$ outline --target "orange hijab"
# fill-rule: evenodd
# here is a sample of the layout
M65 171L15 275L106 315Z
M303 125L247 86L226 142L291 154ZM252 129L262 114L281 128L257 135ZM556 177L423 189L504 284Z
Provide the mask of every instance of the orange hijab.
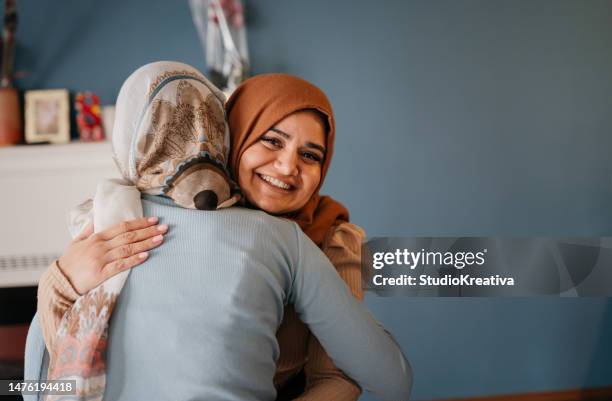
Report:
M238 181L238 167L242 153L272 127L286 117L295 112L306 109L314 109L327 116L328 128L326 139L326 156L321 169L321 181L309 201L299 210L283 217L296 221L302 229L317 245L321 246L329 229L338 223L349 220L348 210L340 203L327 196L321 196L318 192L323 183L332 157L335 128L332 108L325 94L318 88L309 82L297 77L285 74L262 74L246 80L236 89L226 103L226 109L230 132L230 155L229 166L235 180Z

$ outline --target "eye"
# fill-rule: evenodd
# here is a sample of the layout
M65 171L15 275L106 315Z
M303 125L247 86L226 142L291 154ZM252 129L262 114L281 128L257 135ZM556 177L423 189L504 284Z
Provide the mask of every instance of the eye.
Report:
M318 154L311 152L302 152L302 157L308 161L316 162L317 163L321 163L322 159Z
M263 142L271 147L277 148L281 148L282 146L282 142L278 139L273 137L263 136L259 139Z

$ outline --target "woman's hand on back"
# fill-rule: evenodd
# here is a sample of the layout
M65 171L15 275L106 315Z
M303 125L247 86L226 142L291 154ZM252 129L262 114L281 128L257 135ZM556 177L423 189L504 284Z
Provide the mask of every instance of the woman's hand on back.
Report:
M159 246L163 240L163 236L168 230L167 225L157 225L158 219L154 217L148 217L120 223L99 233L93 233L93 224L91 223L72 241L58 261L58 265L79 294L83 294L94 288L112 276L138 265L147 259L149 250Z

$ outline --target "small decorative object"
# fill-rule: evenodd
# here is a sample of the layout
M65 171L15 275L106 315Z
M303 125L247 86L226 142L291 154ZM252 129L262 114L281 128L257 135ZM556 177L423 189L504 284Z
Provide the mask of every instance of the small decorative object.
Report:
M21 115L17 89L12 87L13 73L13 65L15 42L15 34L17 23L17 17L15 0L6 0L4 8L5 12L1 46L0 89L0 146L12 145L20 142L22 137L21 124Z
M69 94L67 90L39 90L27 91L25 95L25 112L26 134L26 143L32 143L46 142L57 143L68 143L70 139L69 106Z
M105 139L102 123L102 117L100 103L98 96L91 92L78 92L75 98L76 121L79 132L79 136L82 141L101 141Z
M21 125L20 107L17 90L13 88L0 88L0 146L4 146L18 144L21 140L22 136Z
M110 140L112 136L113 128L115 117L115 106L113 105L102 106L102 122L104 130L106 137Z
M189 0L193 19L205 53L208 72L213 83L222 89L226 94L230 94L249 75L249 62L243 4L242 0Z

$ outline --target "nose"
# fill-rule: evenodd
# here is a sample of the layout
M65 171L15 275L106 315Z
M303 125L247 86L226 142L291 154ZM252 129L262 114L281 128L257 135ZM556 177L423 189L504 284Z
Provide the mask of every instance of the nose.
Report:
M211 190L205 190L200 192L193 198L194 202L196 208L200 210L211 210L216 209L218 203L218 199L216 193Z
M298 156L296 152L293 152L287 149L283 152L279 152L275 162L275 166L278 171L282 174L288 176L293 176L297 175L298 171L297 158Z

